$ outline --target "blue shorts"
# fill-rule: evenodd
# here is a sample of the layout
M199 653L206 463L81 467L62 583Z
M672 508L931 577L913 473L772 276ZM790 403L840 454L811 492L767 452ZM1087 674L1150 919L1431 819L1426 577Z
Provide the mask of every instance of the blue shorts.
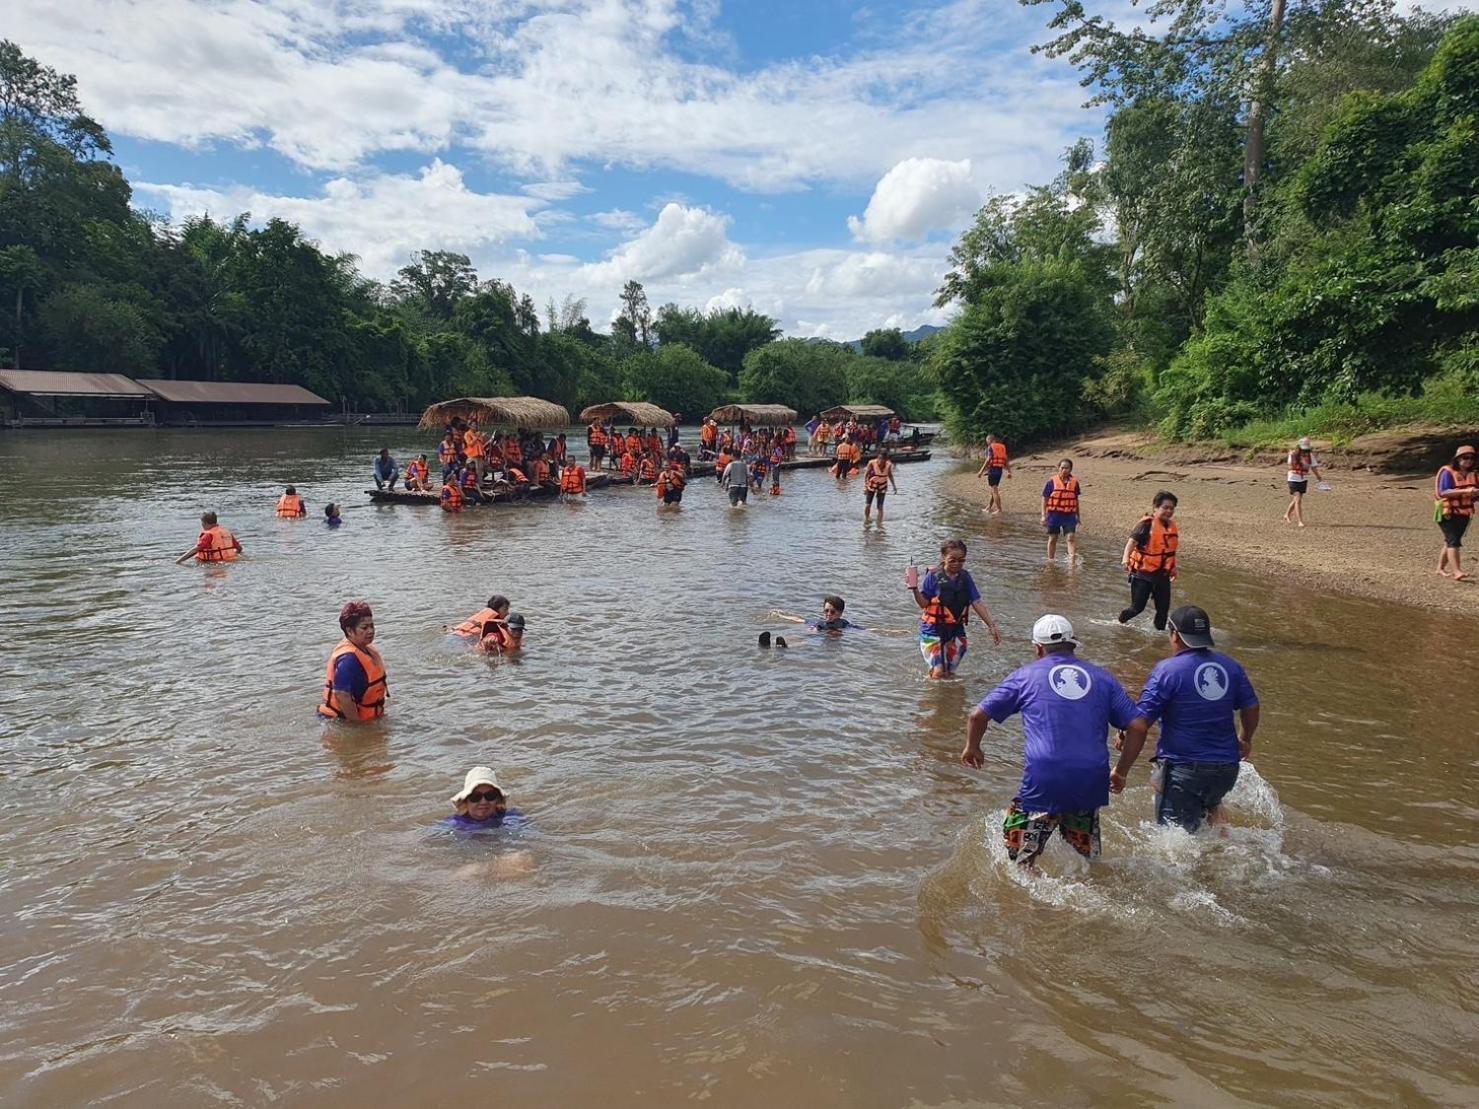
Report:
M1196 832L1209 811L1218 805L1235 784L1240 770L1240 762L1195 762L1166 760L1160 793L1156 797L1155 816L1159 824L1177 824L1189 832Z
M989 486L994 487L999 486L1003 473L1003 469L999 467L992 467L988 469L987 478Z
M1074 514L1048 513L1046 517L1046 531L1051 536L1056 536L1060 534L1070 534L1076 532L1078 517Z

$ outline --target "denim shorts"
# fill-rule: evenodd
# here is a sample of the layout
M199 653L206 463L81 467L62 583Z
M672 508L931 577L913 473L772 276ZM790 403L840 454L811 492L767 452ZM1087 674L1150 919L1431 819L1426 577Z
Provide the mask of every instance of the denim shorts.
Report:
M1197 762L1162 760L1163 772L1160 792L1156 795L1156 821L1161 824L1177 824L1189 832L1196 832L1210 810L1217 806L1236 783L1240 767L1239 762Z
M1047 532L1050 536L1056 536L1060 534L1071 534L1076 532L1078 518L1076 514L1060 513L1053 513L1049 512L1046 517L1045 525Z

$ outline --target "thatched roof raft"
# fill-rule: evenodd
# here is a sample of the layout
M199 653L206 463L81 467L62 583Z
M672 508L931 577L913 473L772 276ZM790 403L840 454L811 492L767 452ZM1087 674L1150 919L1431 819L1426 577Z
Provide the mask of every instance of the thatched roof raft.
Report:
M895 414L893 410L881 405L863 404L845 404L836 406L825 411L820 414L822 418L832 420L849 417L855 419L874 420L893 417Z
M709 418L720 424L736 423L742 420L748 420L751 425L768 426L790 425L797 421L797 412L783 405L769 404L729 404L716 409L711 413Z
M532 397L464 397L435 404L426 409L418 425L418 430L439 430L456 418L486 426L534 429L563 428L572 425L569 413L562 405Z
M629 426L650 427L672 427L677 422L672 414L653 404L642 402L611 402L585 408L580 414L580 421L585 422L615 418Z

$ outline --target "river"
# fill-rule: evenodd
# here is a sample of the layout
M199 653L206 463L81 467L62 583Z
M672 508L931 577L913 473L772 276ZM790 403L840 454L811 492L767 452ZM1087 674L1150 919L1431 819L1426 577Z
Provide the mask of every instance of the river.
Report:
M964 713L1029 652L1030 622L1047 610L1075 620L1088 658L1114 668L1134 693L1166 646L1148 627L1117 628L1119 527L1088 533L1084 570L1044 569L1031 482L1007 483L1009 519L992 521L936 492L949 459L901 467L886 526L863 530L859 485L840 490L822 471L788 474L784 494L733 512L710 481L694 482L679 514L657 515L649 491L599 490L585 502L468 511L362 506L372 453L432 451L432 437L400 429L17 434L0 436L0 625L7 639L0 697L3 953L0 957L0 1100L9 1105L403 1105L461 1101L618 1107L706 1100L718 1105L1472 1105L1479 1097L1479 772L1472 622L1314 594L1200 562L1189 521L1178 597L1202 603L1259 688L1264 721L1221 842L1152 827L1145 761L1104 815L1104 859L1089 872L1056 843L1040 880L1020 878L998 845L1000 818L1020 775L1021 732L1014 722L990 732L983 772L960 766ZM999 650L978 635L958 681L926 682L902 569L954 534L968 538L971 566L1008 639ZM386 720L357 731L313 717L340 605L354 597L373 604L392 695ZM500 849L430 835L468 766L489 762L529 820L530 875L497 881L475 867ZM442 630L502 591L529 623L525 657L503 662L468 653ZM755 647L775 608L811 614L830 591L867 630L822 643L794 628L787 651ZM233 566L173 565L212 506L248 552ZM307 521L276 521L271 506L289 481L309 500ZM319 516L327 498L352 506L335 532Z

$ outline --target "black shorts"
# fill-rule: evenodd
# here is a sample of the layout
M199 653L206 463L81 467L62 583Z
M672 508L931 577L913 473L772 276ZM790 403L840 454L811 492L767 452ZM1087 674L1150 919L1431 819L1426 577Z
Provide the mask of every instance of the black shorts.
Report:
M1003 469L999 467L992 467L987 471L988 486L995 487L999 485L1003 474Z
M883 508L888 489L880 489L878 490L865 490L865 505L872 506L876 502L880 510Z
M730 506L736 506L742 503L747 503L749 488L743 484L736 486L731 486L728 491Z
M683 490L670 488L664 492L662 500L664 504L677 504L681 502L683 494Z
M1462 547L1462 538L1470 522L1471 517L1446 517L1438 521L1444 537L1444 543L1447 548L1458 549Z
M1303 494L1307 492L1308 486L1308 479L1299 481L1287 481L1288 490L1291 495L1296 494Z

